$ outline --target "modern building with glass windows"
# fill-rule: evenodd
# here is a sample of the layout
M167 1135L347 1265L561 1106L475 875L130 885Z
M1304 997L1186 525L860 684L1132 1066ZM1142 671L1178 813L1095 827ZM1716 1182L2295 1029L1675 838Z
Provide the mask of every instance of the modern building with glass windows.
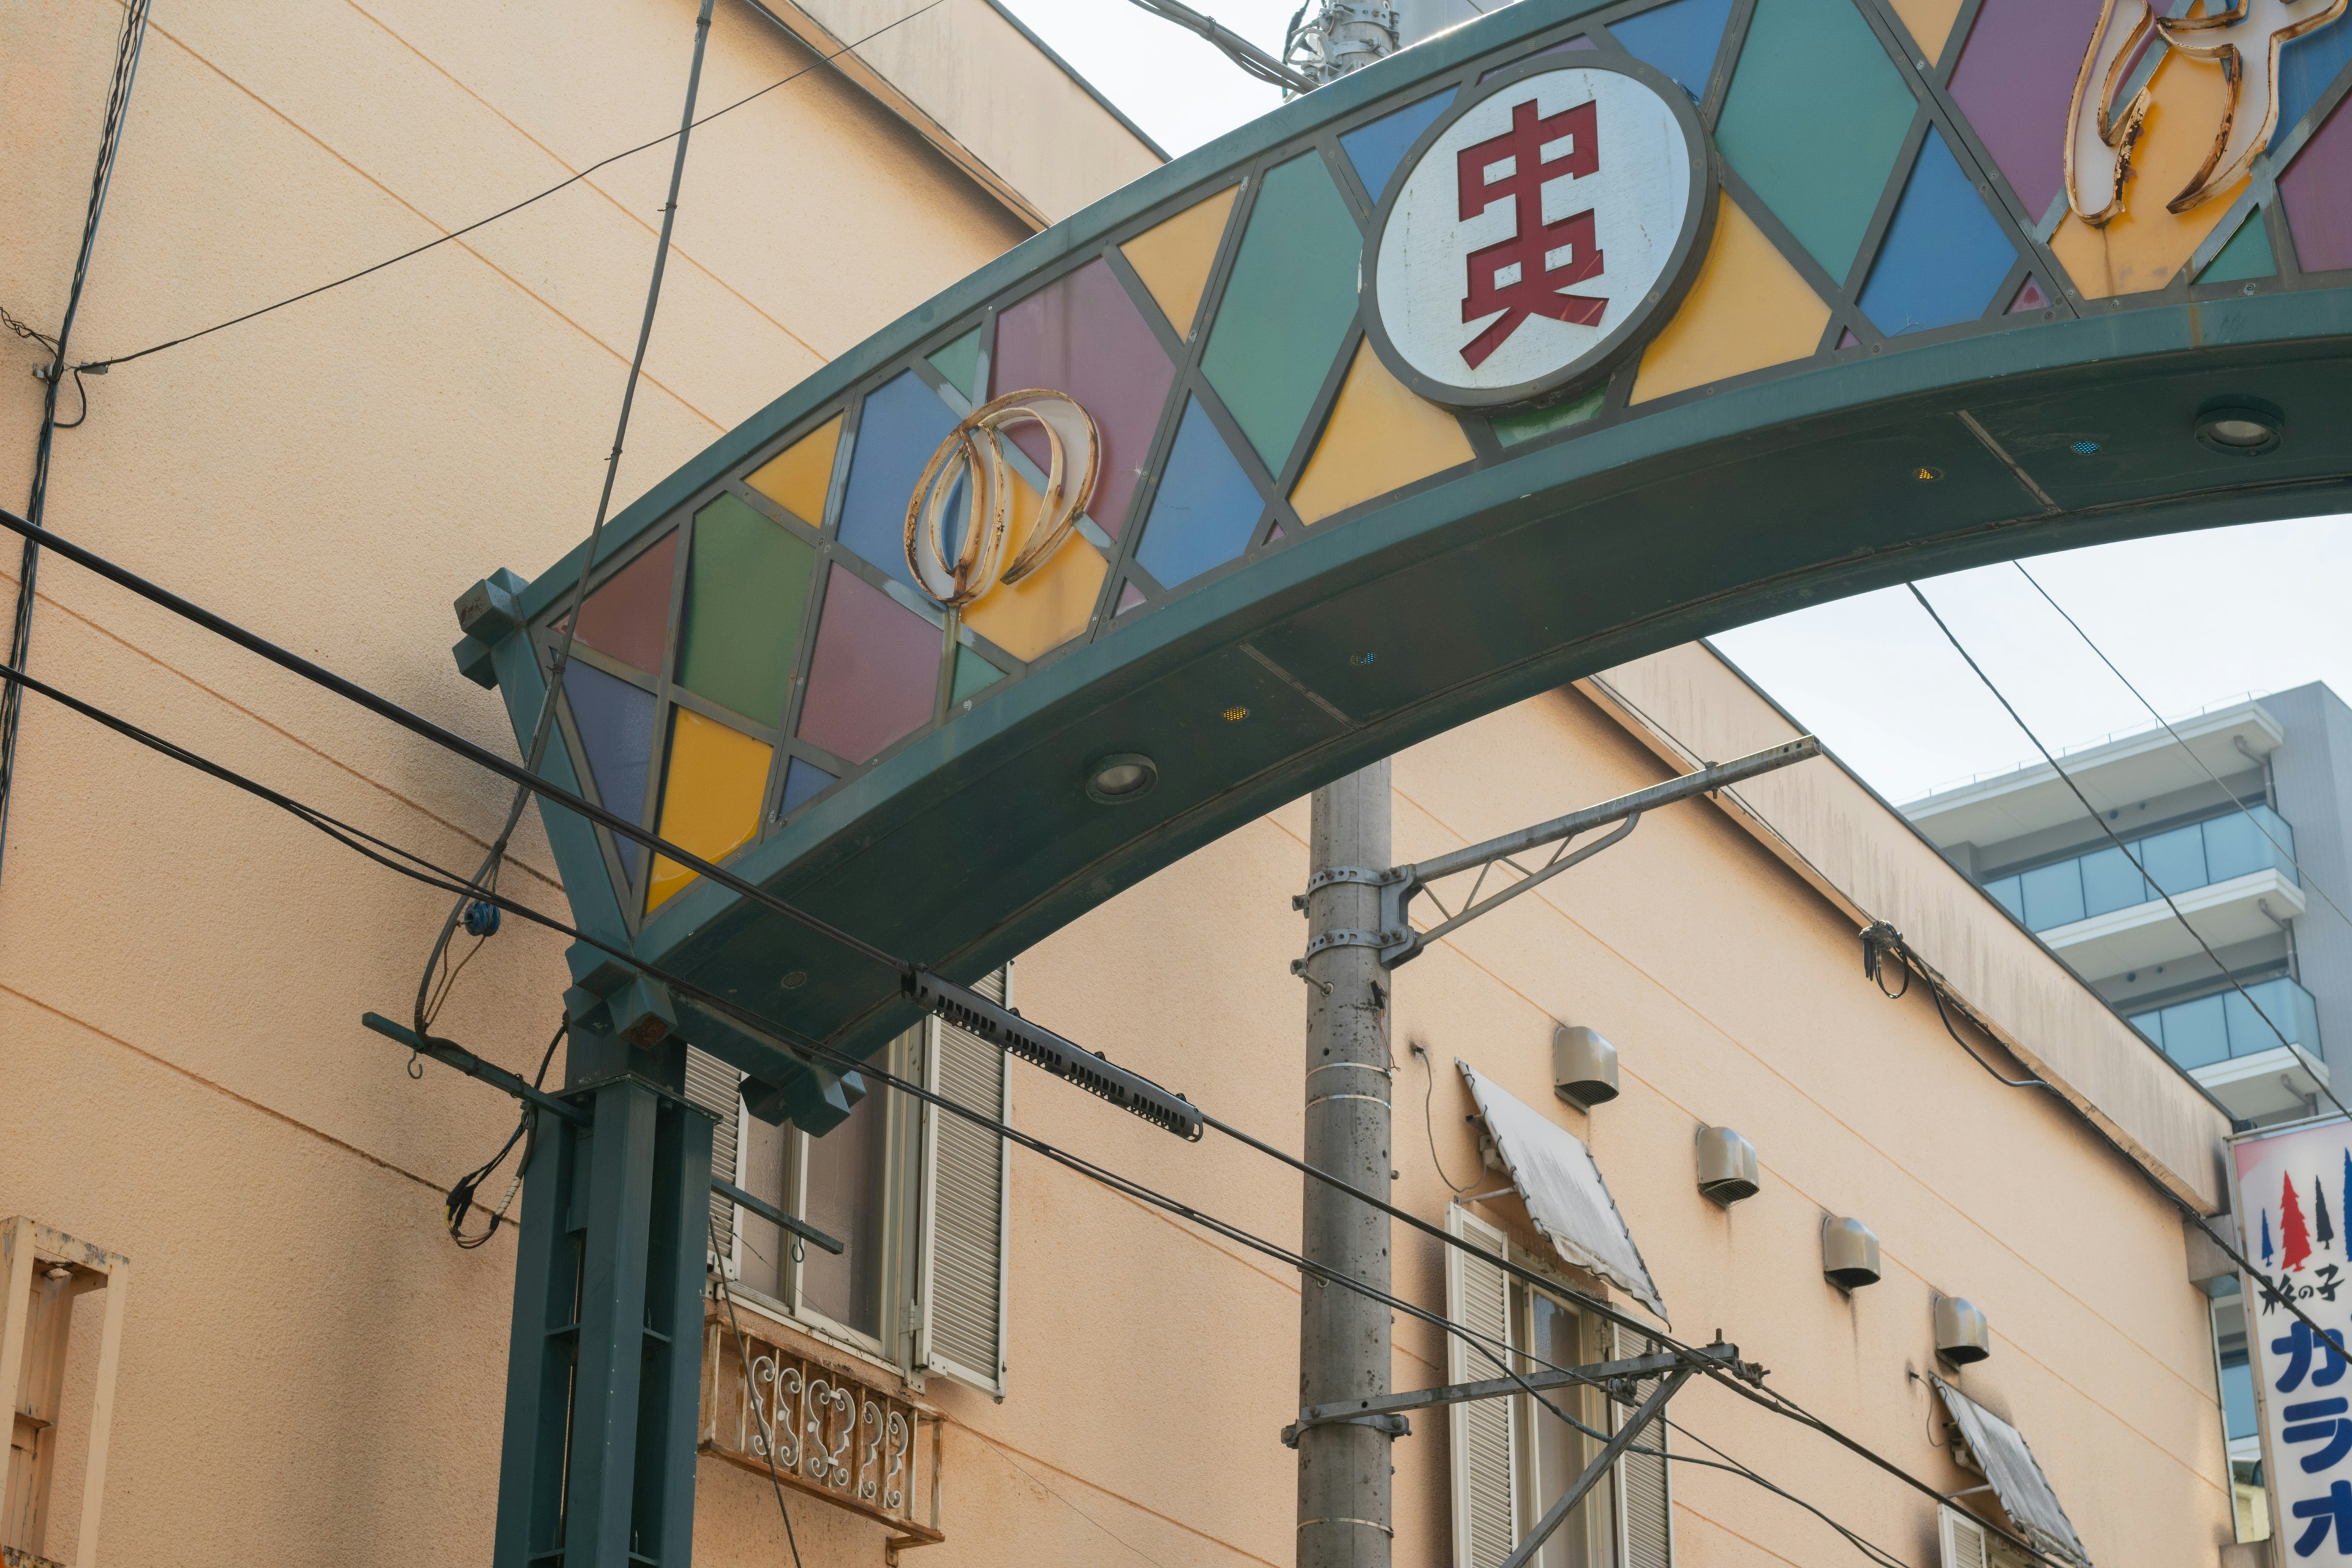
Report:
M2065 773L2105 817L2096 823L2050 766L2039 763L1934 793L1902 808L1906 816L1958 867L2242 1122L2265 1123L2311 1113L2329 1076L2327 1041L2352 1051L2352 929L2336 905L2352 900L2347 837L2352 837L2352 709L2325 684L2232 702L2174 725L2120 735L2061 758Z

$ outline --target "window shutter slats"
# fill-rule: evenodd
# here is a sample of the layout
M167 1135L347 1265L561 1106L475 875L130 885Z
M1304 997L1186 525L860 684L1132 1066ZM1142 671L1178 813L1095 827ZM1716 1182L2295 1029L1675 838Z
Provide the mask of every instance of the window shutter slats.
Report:
M1939 1533L1943 1568L1989 1568L1988 1533L1979 1522L1957 1510L1942 1506L1938 1510Z
M1007 1219L1008 1152L1003 1138L935 1107L926 1111L923 1360L927 1368L1000 1396L1003 1389L1004 1247ZM1002 1121L1008 1113L1007 1058L1002 1050L961 1028L935 1020L927 1066L935 1093ZM972 987L992 1002L1005 1000L1007 974L1000 970Z
M685 1094L688 1101L711 1111L718 1119L713 1132L712 1173L731 1183L739 1179L738 1160L739 1110L740 1074L731 1064L689 1045L685 1067ZM717 1233L718 1262L726 1268L734 1250L735 1205L713 1192L709 1210Z
M1454 1560L1457 1568L1494 1568L1507 1558L1517 1539L1513 1398L1460 1402L1448 1407L1452 1448ZM1446 1251L1448 1316L1493 1345L1510 1344L1510 1281L1501 1269L1450 1247ZM1503 1233L1456 1205L1448 1205L1447 1232L1499 1256L1508 1245ZM1496 1374L1493 1362L1456 1336L1448 1336L1448 1382L1481 1381Z
M1671 1562L1671 1510L1669 1461L1663 1454L1628 1453L1619 1462L1622 1525L1622 1534L1623 1568L1669 1568ZM1614 1359L1631 1359L1655 1353L1658 1347L1643 1335L1616 1324ZM1642 1436L1641 1446L1664 1450L1669 1447L1669 1433L1662 1419L1653 1422ZM1650 1378L1639 1385L1644 1396L1655 1387L1657 1380ZM1620 1409L1618 1418L1622 1420L1627 1413Z

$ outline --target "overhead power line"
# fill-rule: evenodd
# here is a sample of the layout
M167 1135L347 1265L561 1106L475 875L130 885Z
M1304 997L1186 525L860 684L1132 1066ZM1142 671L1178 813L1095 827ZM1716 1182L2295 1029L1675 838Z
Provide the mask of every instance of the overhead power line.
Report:
M204 338L349 284L445 245L551 196L608 166L685 134L785 86L943 4L946 0L929 0L927 4L877 28L779 79L672 132L604 157L549 187L474 222L342 277L208 326L131 353L77 365L79 371L99 373Z
M1216 20L1176 0L1131 0L1132 4L1152 15L1200 36L1251 77L1265 83L1300 94L1313 90L1318 84Z

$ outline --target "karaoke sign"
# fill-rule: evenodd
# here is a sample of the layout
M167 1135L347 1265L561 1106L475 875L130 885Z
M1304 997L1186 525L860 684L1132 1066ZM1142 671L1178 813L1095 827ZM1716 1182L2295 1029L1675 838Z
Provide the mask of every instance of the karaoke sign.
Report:
M1423 398L1458 408L1487 407L1541 400L1600 378L1669 319L1703 257L1716 206L1706 142L1692 104L1679 87L1644 65L1593 53L1526 63L1477 87L1422 135L1380 207L1362 284L1373 342L1391 370Z

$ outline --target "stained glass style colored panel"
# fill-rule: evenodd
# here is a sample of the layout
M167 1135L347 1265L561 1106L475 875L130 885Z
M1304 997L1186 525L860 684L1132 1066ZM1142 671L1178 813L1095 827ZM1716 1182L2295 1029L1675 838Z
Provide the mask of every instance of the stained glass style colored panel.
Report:
M953 430L958 419L941 400L911 371L905 371L867 395L860 416L840 519L839 540L856 554L911 587L915 586L905 559L903 531L909 498L933 452Z
M958 391L976 405L979 401L979 361L982 329L976 328L929 356L929 363Z
M1590 37L1580 35L1572 38L1535 50L1518 59L1484 72L1479 79L1482 83L1523 62L1541 56L1597 48L1597 44Z
M2249 211L2242 225L2196 279L2201 283L2227 282L2272 277L2277 270L2259 206Z
M748 485L813 527L822 527L843 424L842 416L837 415L747 477Z
M1240 555L1247 547L1264 509L1260 496L1197 398L1189 403L1151 507L1136 558L1162 585L1173 586Z
M674 717L658 832L663 837L710 861L720 861L755 836L772 757L772 747L689 710L677 709ZM656 910L698 876L667 857L656 856L649 880L646 910Z
M660 668L668 620L677 537L675 530L638 555L589 595L581 612L575 640L629 665L650 672Z
M1146 597L1133 582L1123 584L1120 596L1114 616L1122 616L1147 603Z
M2352 16L2347 16L2285 44L2279 63L2279 115L2270 145L2273 147L2298 125L2352 58Z
M959 647L956 655L951 701L959 705L973 698L1003 679L1004 673L985 658L969 647Z
M1203 355L1202 369L1268 469L1280 471L1302 428L1355 312L1360 235L1318 154L1309 153L1278 165L1265 175Z
M2303 271L2316 272L2352 268L2352 111L2339 104L2280 178L2279 188ZM2352 26L2352 18L2337 25Z
M1108 566L1102 554L1081 535L1068 536L1044 566L1016 584L1001 584L966 608L963 618L972 630L1024 662L1035 659L1084 632L1090 621ZM1036 492L1016 475L1013 476L1013 493L1006 546L1007 560L1026 545L1042 504Z
M1101 440L1099 476L1087 512L1108 533L1118 537L1172 383L1174 369L1144 317L1104 261L1096 259L1002 311L997 320L992 381L995 395L1034 386L1058 390L1074 397L1094 419ZM1041 428L1024 422L1007 431L1042 470L1048 465L1051 451Z
M1447 88L1342 134L1339 141L1364 188L1375 203L1381 200L1403 154L1428 126L1444 111L1457 95L1454 89Z
M600 805L630 820L642 820L656 707L653 693L575 660L565 666L563 685L568 709L586 755L587 770ZM632 840L615 840L625 869L634 876L640 847Z
M2084 297L2103 298L2161 289L2172 281L2247 185L2243 179L2179 215L2168 211L2167 201L2189 185L2210 153L2213 132L2229 111L2230 87L2224 74L2211 64L2176 52L2167 56L2151 77L2151 105L2134 154L2132 176L2125 187L2126 210L2101 227L2092 227L2069 212L2051 238L2051 247Z
M1574 400L1529 410L1517 410L1496 416L1491 422L1496 438L1506 447L1519 444L1591 419L1601 412L1608 397L1605 385Z
M814 560L814 549L732 495L722 496L696 514L677 679L685 688L772 729L781 723L789 675L799 642Z
M1718 52L1730 7L1730 0L1673 0L1668 4L1614 23L1608 29L1628 52L1673 79L1695 101L1703 98Z
M1472 459L1473 452L1457 419L1406 389L1389 371L1369 342L1361 342L1315 448L1290 497L1302 521L1310 524L1343 510Z
M942 652L940 632L929 622L837 563L831 568L797 730L800 738L854 763L866 763L930 720Z
M2101 12L2102 0L1985 0L1969 33L1950 81L1950 91L2029 214L2039 219L2061 194L2066 121L2084 53Z
M1717 133L1717 144L1731 165L1831 276L1843 279L1848 273L1916 110L1912 93L1852 0L1774 0L1759 7L1748 27Z
M798 757L790 757L788 761L780 805L780 815L788 816L807 801L837 781L836 776Z
M1187 208L1122 245L1120 249L1180 337L1189 337L1239 186L1232 186Z
M1930 66L1938 64L1963 0L1891 0L1891 5Z
M1719 196L1717 222L1701 271L1675 315L1645 351L1630 401L1637 404L1727 377L1811 355L1825 331L1832 312L1758 226L1727 195Z
M1996 302L1994 295L2017 263L2015 247L1937 130L1931 126L1873 266L1860 302L1871 319L1888 337L1977 319Z
M2030 274L2019 287L2004 313L2009 314L2023 313L2047 308L2050 301L2037 277Z

